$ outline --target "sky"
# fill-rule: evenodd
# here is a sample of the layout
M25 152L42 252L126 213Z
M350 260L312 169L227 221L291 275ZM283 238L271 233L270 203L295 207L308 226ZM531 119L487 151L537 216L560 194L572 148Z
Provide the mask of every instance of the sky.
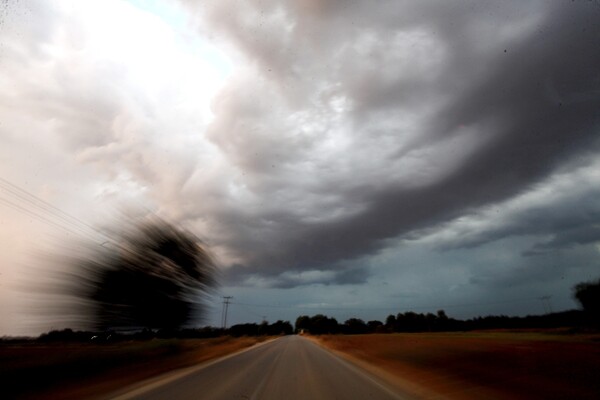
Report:
M207 244L218 262L220 287L210 298L204 324L221 324L223 296L232 296L227 324L283 320L322 313L342 321L354 316L368 321L405 311L434 312L443 308L450 317L465 318L488 314L525 315L576 308L571 289L577 283L600 278L600 21L599 1L365 1L313 0L282 2L272 0L226 1L69 1L3 0L0 9L0 335L32 334L65 326L62 319L31 313L33 303L58 301L44 291L63 266L47 254L70 254L82 238L104 244L103 227L119 223L119 210L158 215L193 232Z

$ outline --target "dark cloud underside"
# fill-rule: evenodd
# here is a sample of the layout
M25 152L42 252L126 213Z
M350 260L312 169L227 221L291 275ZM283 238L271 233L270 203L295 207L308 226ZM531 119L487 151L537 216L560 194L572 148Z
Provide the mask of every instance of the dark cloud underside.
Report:
M486 205L504 201L523 192L562 169L591 157L598 151L600 96L600 49L594 40L600 33L600 8L594 4L533 2L520 8L520 3L429 2L425 4L391 2L383 4L312 1L303 7L269 2L252 2L239 12L220 5L206 11L217 34L230 40L250 63L253 76L237 81L228 91L248 100L226 99L220 103L210 136L228 158L248 175L249 190L266 204L256 214L242 210L233 219L242 233L233 239L245 261L232 269L231 276L278 276L287 271L334 270L331 280L345 281L343 261L374 253L392 238L437 225ZM312 132L284 122L287 116L302 113L318 121L321 111L330 113ZM338 131L340 150L322 158L323 141ZM344 217L307 220L301 211L305 208L318 214L337 209ZM279 193L288 190L298 195L288 204L277 203ZM311 196L333 199L328 204L310 202ZM346 106L339 108L332 104L336 101ZM404 122L415 118L416 126ZM291 284L282 278L281 285Z

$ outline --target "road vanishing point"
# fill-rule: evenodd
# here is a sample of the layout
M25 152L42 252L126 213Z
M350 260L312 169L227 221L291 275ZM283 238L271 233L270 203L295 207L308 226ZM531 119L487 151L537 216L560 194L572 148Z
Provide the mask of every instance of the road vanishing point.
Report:
M382 380L354 364L324 349L310 340L299 336L286 336L253 347L249 349L148 383L113 398L115 400L133 399L160 400L200 399L205 400L293 400L346 399L370 399L374 400L407 399L412 397L402 393Z

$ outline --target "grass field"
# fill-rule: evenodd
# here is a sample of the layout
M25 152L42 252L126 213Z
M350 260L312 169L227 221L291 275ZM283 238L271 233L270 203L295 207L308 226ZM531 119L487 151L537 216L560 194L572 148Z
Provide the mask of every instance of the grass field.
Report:
M50 344L30 343L0 343L0 387L2 391L0 397L6 399L86 399L101 398L106 394L140 381L175 369L181 368L226 355L257 343L265 338L239 338L224 337L212 339L156 339L150 340L99 344L85 343L54 343Z
M341 336L321 336L316 339L323 345L357 360L382 374L404 389L424 398L471 399L600 399L600 335L574 335L538 332L474 332L470 333L394 334Z

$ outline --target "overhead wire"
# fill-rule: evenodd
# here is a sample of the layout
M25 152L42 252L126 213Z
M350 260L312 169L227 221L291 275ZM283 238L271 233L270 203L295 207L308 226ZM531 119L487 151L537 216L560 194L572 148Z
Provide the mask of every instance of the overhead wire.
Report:
M13 209L23 213L44 223L53 227L58 228L77 235L84 235L98 241L95 235L99 235L104 238L104 242L109 241L115 243L110 236L80 219L66 212L11 182L5 179L0 177L0 193L6 197L0 197L0 202ZM11 196L13 201L9 200ZM14 200L19 202L18 204Z
M1 202L10 208L14 209L28 215L56 228L62 229L68 232L75 233L67 228L53 221L52 220L25 208L4 198L0 197L0 202Z

